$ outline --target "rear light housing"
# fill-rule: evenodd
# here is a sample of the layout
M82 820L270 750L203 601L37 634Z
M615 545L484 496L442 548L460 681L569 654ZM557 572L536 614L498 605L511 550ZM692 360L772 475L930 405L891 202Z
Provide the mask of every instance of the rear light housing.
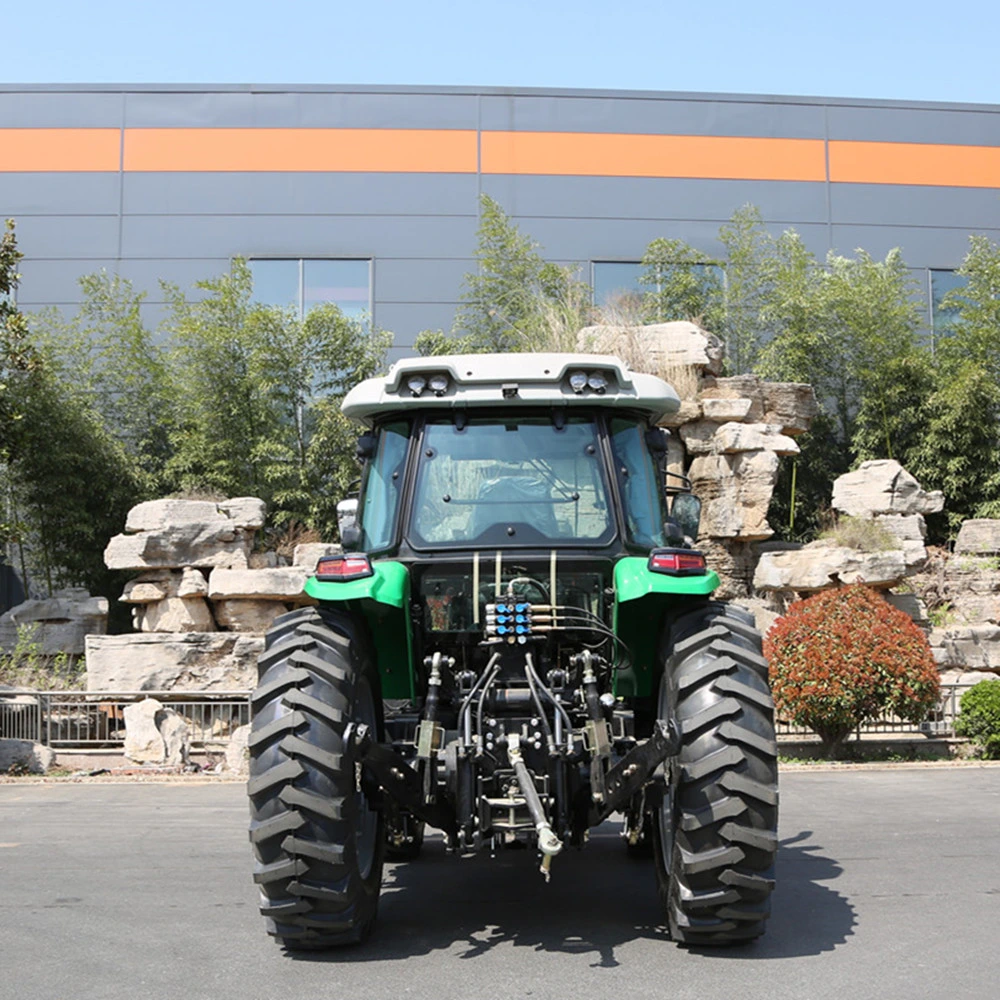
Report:
M317 580L327 582L346 582L372 576L373 570L368 556L364 554L346 554L343 555L323 557L318 561L315 573Z
M696 550L675 548L658 548L651 552L648 563L649 571L676 576L703 575L707 574L707 566L704 554Z

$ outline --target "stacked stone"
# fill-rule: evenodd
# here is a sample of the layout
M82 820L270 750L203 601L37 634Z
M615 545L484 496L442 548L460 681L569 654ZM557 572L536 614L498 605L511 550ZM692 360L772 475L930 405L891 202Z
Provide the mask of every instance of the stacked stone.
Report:
M943 610L944 625L931 631L930 639L935 658L942 672L942 681L969 684L1000 675L1000 519L973 519L962 523L952 555L937 566L932 585L934 598Z
M812 386L798 383L770 383L751 375L721 377L725 347L718 337L689 322L674 322L640 327L604 326L585 328L577 340L581 349L619 355L635 369L659 375L672 384L681 397L681 408L662 423L674 432L668 447L668 470L688 476L703 506L699 545L723 581L718 595L725 600L749 595L757 557L756 544L773 536L766 516L779 470L779 457L800 452L794 437L806 431L819 409Z
M840 545L834 540L822 539L803 546L784 546L782 551L765 552L760 557L754 576L754 587L760 593L776 594L784 600L847 584L863 583L885 592L902 583L905 578L919 571L927 562L925 514L942 511L944 500L943 493L924 491L914 477L892 459L863 462L858 470L839 477L834 483L832 507L842 515L873 521L896 541L892 548L876 551L864 551ZM895 595L894 601L919 620L926 618L926 611L903 595Z
M0 617L0 648L9 652L15 648L21 629L32 629L32 642L36 644L40 655L50 658L62 653L74 659L83 655L85 650L85 636L92 633L105 633L107 629L108 601L102 597L92 597L85 589L71 588L58 592L49 598L28 600L12 608Z
M133 606L133 621L140 635L89 635L86 645L88 691L190 690L195 691L245 690L256 684L256 660L262 648L262 635L277 615L309 601L302 590L319 557L340 548L326 545L301 545L296 550L292 566L249 567L254 535L265 524L265 502L256 498L237 498L219 502L164 499L139 504L128 513L124 534L113 537L104 554L109 569L141 571L126 585L121 600Z

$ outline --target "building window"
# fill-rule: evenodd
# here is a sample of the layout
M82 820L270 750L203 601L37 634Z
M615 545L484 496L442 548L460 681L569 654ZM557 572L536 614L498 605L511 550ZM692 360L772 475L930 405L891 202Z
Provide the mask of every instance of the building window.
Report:
M367 321L371 318L371 261L367 259L287 259L258 258L249 260L255 300L266 305L294 308L302 318L313 306L330 303L335 304L348 318Z
M930 269L930 283L931 325L934 334L939 335L947 332L957 319L959 311L953 306L946 309L941 303L948 292L965 287L967 279L951 270Z
M598 306L606 306L625 296L634 295L642 296L647 289L639 283L639 278L643 268L639 261L593 261L592 266L593 303Z

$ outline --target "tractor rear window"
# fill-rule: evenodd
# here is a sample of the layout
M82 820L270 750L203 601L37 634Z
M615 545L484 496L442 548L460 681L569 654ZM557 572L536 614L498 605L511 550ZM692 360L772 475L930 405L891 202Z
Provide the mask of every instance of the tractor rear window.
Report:
M429 422L424 431L412 509L411 540L414 545L455 546L493 546L567 544L604 544L612 539L614 529L595 425L588 417L568 417L561 428L557 428L549 417L519 417L471 420L460 430L451 421Z

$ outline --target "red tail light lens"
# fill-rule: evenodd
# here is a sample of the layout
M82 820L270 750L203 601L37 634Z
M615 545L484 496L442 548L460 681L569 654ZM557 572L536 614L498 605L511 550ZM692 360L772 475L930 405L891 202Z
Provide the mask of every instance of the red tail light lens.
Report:
M318 580L332 582L345 582L374 575L373 570L367 555L351 554L347 555L325 557L319 560L316 569L316 576Z
M649 571L673 575L703 575L707 573L707 567L704 555L700 552L687 549L656 549L651 553L648 564Z

